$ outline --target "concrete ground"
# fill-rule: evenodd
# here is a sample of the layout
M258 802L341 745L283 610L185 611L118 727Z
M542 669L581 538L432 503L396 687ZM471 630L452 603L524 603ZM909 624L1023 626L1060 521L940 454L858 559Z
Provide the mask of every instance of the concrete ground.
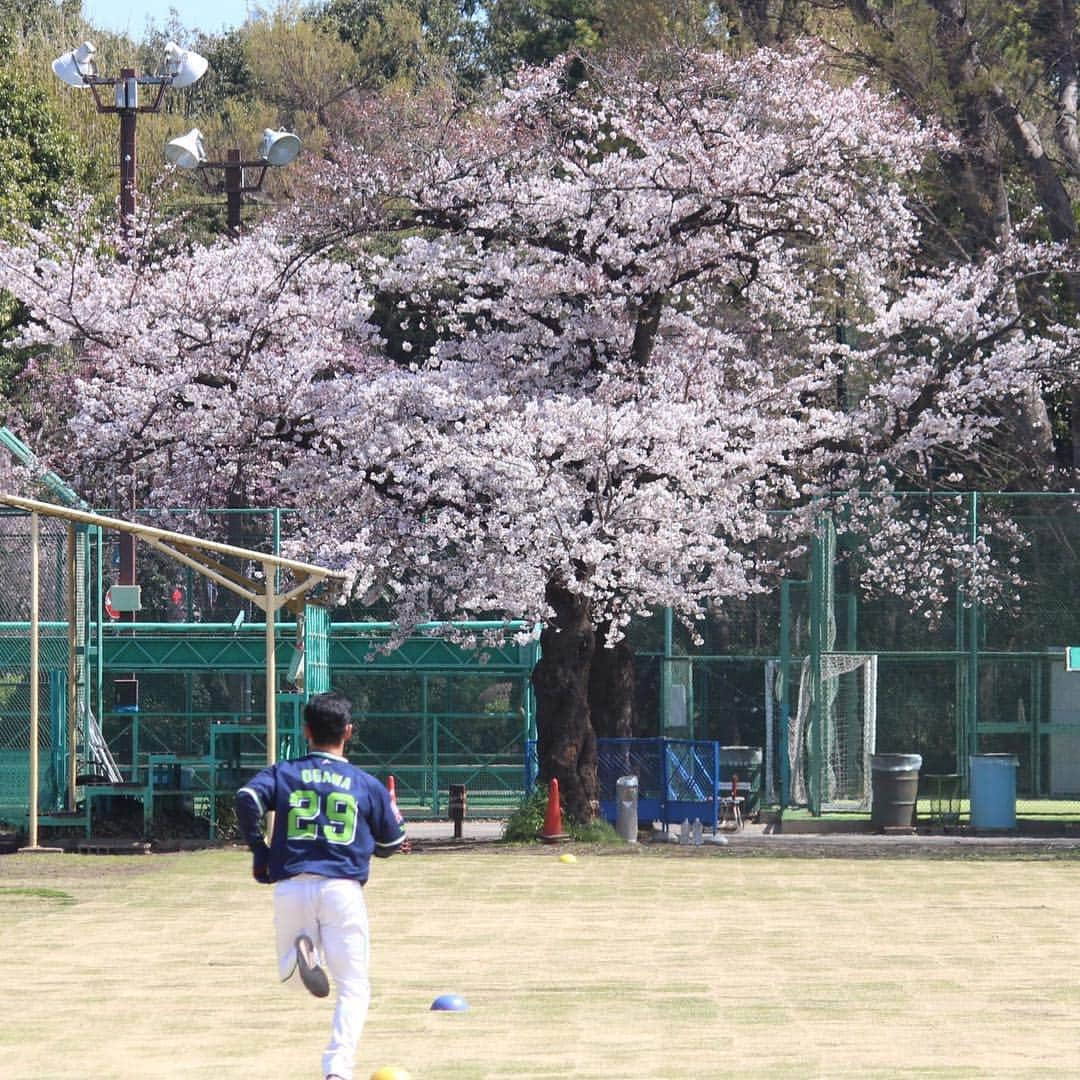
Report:
M814 857L943 857L960 858L992 854L1031 857L1080 853L1080 836L1034 836L1017 834L923 833L904 835L883 835L869 832L845 833L777 832L772 824L747 823L740 831L721 830L715 838L708 830L704 833L702 849L738 855L770 855ZM465 819L460 840L453 837L453 824L448 821L408 821L408 833L417 849L468 847L497 841L502 837L503 820ZM642 844L677 843L679 828L671 825L666 835L658 828L639 834Z

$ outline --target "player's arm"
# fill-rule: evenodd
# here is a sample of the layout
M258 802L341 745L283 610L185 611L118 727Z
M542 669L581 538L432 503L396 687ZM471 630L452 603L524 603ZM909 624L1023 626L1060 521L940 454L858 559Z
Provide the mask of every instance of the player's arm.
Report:
M260 773L237 792L235 802L239 831L253 855L252 876L261 883L269 883L269 864L270 850L263 835L263 819L271 808L275 780L272 770L268 769Z
M403 826L397 838L391 841L385 841L375 840L373 855L378 858L387 858L400 851L407 850L406 843L406 834Z
M372 786L373 795L372 816L370 824L374 843L373 855L378 858L388 858L398 852L408 850L404 821L385 788L376 781Z

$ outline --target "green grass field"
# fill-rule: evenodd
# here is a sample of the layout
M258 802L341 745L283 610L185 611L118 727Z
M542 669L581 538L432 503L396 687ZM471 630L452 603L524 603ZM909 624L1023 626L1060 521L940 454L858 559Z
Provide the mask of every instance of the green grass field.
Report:
M423 851L377 864L367 893L373 928L373 1003L357 1062L357 1080L388 1063L407 1067L414 1080L493 1078L696 1080L726 1077L1038 1077L1079 1075L1080 941L1075 911L1080 859L832 859L739 857L724 849L577 849L578 863L562 864L557 849L487 845L463 851ZM0 934L5 962L0 988L0 1073L5 1079L187 1077L319 1078L319 1055L329 1028L331 1005L277 984L271 951L271 890L249 883L246 853L223 850L143 857L16 855L0 857ZM468 1013L432 1013L432 999L452 990L470 1001Z
M1035 821L1067 823L1080 821L1080 803L1075 799L1038 799L1018 798L1016 802L1016 816L1019 821ZM920 797L916 804L916 819L921 825L934 822L935 815L947 812L951 815L950 820L963 824L969 824L971 809L970 798L956 798L950 803L934 803L930 798ZM828 819L870 821L870 811L853 810L827 811L817 817L817 820ZM784 812L784 820L793 821L815 820L815 815L805 808L787 808Z

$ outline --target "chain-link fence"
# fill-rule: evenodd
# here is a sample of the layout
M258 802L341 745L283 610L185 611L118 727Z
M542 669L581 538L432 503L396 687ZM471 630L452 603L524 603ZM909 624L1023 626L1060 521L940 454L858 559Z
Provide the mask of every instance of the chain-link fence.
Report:
M30 590L32 550L30 518L26 514L0 513L0 819L21 824L29 799L29 753L31 722ZM43 518L39 524L39 619L38 724L39 804L43 810L58 808L63 798L68 764L69 676L68 622L69 588L68 528L63 523Z
M810 778L804 798L815 809L860 801L870 753L919 753L925 774L966 777L972 754L1014 753L1021 814L1080 818L1080 677L1065 669L1065 649L1080 642L1080 590L1075 569L1080 542L1080 497L1059 495L950 495L946 507L959 544L981 536L1020 580L997 607L983 606L958 583L935 619L913 614L903 599L866 595L859 559L839 526L810 543L805 557L772 592L714 606L695 629L702 641L662 613L633 627L631 638L637 657L636 735L715 741L723 747L757 747L763 754L764 800L788 805L800 766ZM212 733L222 725L259 726L266 693L257 665L263 617L242 599L142 544L136 566L144 604L133 625L100 616L107 590L118 578L116 537L84 535L75 546L77 737L69 746L68 531L65 523L44 517L41 521L41 806L59 806L73 753L80 772L98 768L89 751L91 720L102 717L105 740L128 779L145 771L149 755L208 755ZM403 803L441 814L450 783L467 783L474 805L511 806L526 785L523 763L533 713L528 678L535 652L486 668L473 654L447 646L389 663L375 632L367 649L363 628L325 627L305 663L319 687L333 683L356 701L357 761L384 776L394 774ZM29 725L29 517L12 512L0 516L0 798L5 818L25 814ZM140 512L138 520L276 554L293 521L286 511ZM146 646L138 717L116 708L112 680L126 672L119 658L136 643ZM346 608L335 611L335 622L385 614ZM871 656L877 669L872 690L859 665ZM232 572L258 575L259 567L224 560ZM926 496L925 514L940 513ZM258 746L241 751L255 761Z
M704 640L695 643L685 629L660 616L633 628L637 654L639 734L667 734L761 747L766 757L765 784L775 803L808 803L815 809L828 809L834 791L837 805L866 810L869 760L873 753L919 753L924 776L956 778L963 796L972 755L1008 754L1017 756L1018 813L1023 817L1080 818L1080 674L1066 670L1065 649L1080 642L1080 495L969 495L940 497L912 496L924 517L947 520L959 546L981 540L1017 580L993 605L980 603L965 591L963 565L947 602L931 617L911 611L908 600L866 593L859 558L840 524L811 541L805 561L776 590L712 609L696 630ZM800 767L810 771L809 791L792 791ZM859 671L872 656L876 669L873 690ZM801 708L807 717L804 730L796 730ZM843 771L850 778L838 787L835 776ZM783 751L790 737L794 755Z

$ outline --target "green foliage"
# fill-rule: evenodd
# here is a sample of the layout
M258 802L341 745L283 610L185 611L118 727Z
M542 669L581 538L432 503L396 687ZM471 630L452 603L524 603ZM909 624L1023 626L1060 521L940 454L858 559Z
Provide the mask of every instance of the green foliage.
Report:
M329 122L328 109L358 83L358 70L356 52L328 29L305 20L293 9L283 7L272 13L250 21L245 28L244 47L248 69L254 73L252 85L259 98L276 112L280 123L303 136L317 127L326 127Z
M531 842L536 840L538 834L543 828L547 804L547 790L541 785L537 785L531 793L520 803L507 820L504 827L502 840L509 842Z
M26 83L6 70L0 72L0 231L11 238L18 223L40 224L66 184L76 176L78 159L75 142L42 89Z
M74 139L43 89L28 82L9 70L0 70L0 237L13 240L25 225L41 226L66 185L77 177L81 160ZM25 317L25 310L11 297L0 292L0 395L9 396L12 381L22 367L24 358L2 346Z
M600 0L492 0L486 7L487 25L485 51L489 67L496 73L503 73L512 69L517 63L542 64L575 49L592 49L599 44L602 31Z
M729 21L724 4L713 0L488 0L484 5L483 61L491 73L502 75L519 63L540 64L572 51L595 51L606 50L643 55L673 45L711 49L722 47L729 39Z
M543 829L547 809L548 791L544 785L537 785L531 793L521 802L506 821L502 839L507 842L532 842L537 840L538 835ZM622 842L612 826L606 821L600 818L588 823L578 823L563 812L564 827L573 841L586 843L613 844Z
M568 830L572 839L577 842L597 844L618 844L623 842L616 832L613 826L603 818L598 818L593 821L585 824L579 824L570 820Z
M331 30L356 51L364 83L371 86L418 82L448 66L467 81L476 81L479 25L475 17L475 0L324 0L308 8L309 17L316 25Z

